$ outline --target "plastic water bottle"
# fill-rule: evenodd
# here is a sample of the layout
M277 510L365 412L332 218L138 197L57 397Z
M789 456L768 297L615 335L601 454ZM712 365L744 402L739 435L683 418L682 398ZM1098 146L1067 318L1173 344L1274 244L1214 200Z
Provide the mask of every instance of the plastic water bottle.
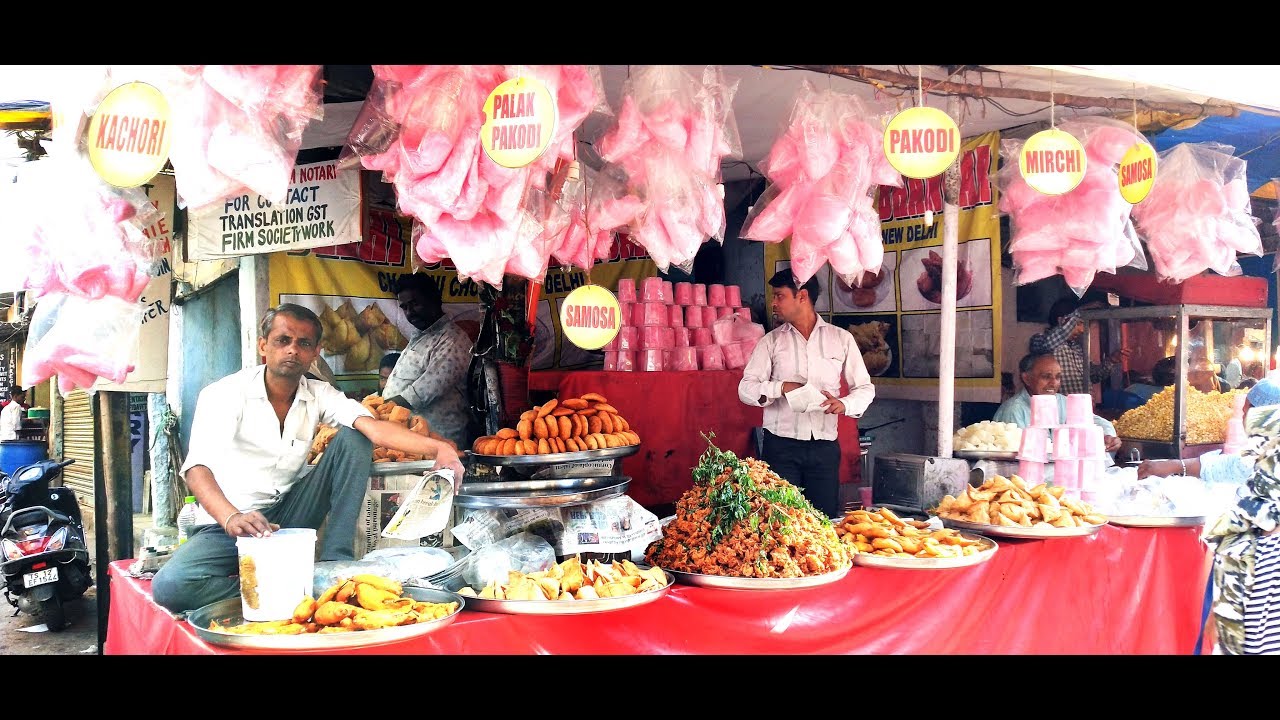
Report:
M188 538L189 529L194 525L197 510L196 503L196 498L193 496L186 496L184 505L178 514L177 518L178 534L178 541L179 545L185 542Z

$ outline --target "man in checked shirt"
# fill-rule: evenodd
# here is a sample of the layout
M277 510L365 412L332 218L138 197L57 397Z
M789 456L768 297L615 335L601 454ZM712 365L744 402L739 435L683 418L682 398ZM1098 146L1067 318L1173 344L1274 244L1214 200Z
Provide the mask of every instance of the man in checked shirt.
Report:
M804 490L805 497L819 510L831 517L839 517L838 493L840 450L836 441L838 414L861 417L876 393L855 340L847 330L825 322L813 309L820 288L816 277L798 286L790 269L784 269L768 280L772 290L772 312L782 323L758 342L746 366L739 387L739 398L745 404L763 407L764 441L763 458L778 475ZM838 397L842 378L848 387L848 394Z
M1069 297L1060 299L1051 306L1048 316L1048 329L1031 337L1029 344L1030 355L1052 354L1061 366L1061 384L1058 392L1065 395L1074 394L1091 394L1092 383L1100 382L1109 374L1113 365L1131 353L1127 348L1113 353L1101 363L1087 363L1080 338L1085 331L1085 325L1080 316L1080 310L1101 306L1101 303L1092 302L1077 307L1076 301Z

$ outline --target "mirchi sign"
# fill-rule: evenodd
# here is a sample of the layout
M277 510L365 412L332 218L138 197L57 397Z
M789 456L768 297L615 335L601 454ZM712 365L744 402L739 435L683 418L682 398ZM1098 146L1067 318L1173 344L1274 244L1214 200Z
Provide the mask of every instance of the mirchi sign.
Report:
M1051 195L1065 194L1075 188L1084 177L1087 161L1086 154L1080 142L1070 134L1055 128L1039 132L1027 139L1018 155L1020 173L1028 185L1042 194Z
M618 333L622 323L620 305L612 292L598 285L586 285L576 289L563 299L561 306L561 324L565 337L575 345L583 349L593 350L605 347Z
M113 89L101 102L89 122L86 140L90 162L101 178L113 186L125 188L142 185L155 176L167 162L171 140L169 104L158 89L145 83L133 82Z

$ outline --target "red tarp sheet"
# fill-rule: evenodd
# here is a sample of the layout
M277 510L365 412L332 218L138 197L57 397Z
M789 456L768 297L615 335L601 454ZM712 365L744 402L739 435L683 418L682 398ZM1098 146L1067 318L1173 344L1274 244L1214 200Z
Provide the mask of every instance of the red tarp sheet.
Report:
M616 612L565 616L504 615L466 611L451 625L423 638L365 649L332 651L336 654L990 654L1191 654L1197 637L1207 555L1198 538L1199 528L1130 529L1107 525L1094 537L1047 540L1001 540L996 556L980 566L944 570L896 570L856 567L838 583L802 590L765 592L712 589L678 585L654 603ZM150 600L150 581L127 577L128 560L111 563L111 601L105 655L243 653L203 643L185 622L178 621Z
M708 446L698 433L715 431L717 446L743 456L756 456L750 437L751 429L762 425L762 408L748 406L739 401L737 388L742 375L741 370L688 372L617 372L587 371L571 372L562 379L559 388L559 398L576 397L589 392L603 394L641 437L641 448L638 453L623 460L623 473L633 478L627 493L642 505L674 504L692 485L691 470ZM857 420L843 415L839 421L839 439L841 448L840 483L858 482L861 478Z

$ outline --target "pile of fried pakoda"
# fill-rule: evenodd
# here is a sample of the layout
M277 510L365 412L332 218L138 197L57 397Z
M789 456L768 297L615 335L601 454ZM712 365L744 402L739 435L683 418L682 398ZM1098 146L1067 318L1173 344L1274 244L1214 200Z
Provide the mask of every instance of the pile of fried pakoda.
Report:
M477 593L472 587L463 587L458 594L486 599L509 600L544 600L573 601L625 596L664 588L668 585L666 574L659 568L642 569L629 561L615 561L609 566L594 560L583 565L576 556L553 566L549 569L526 574L518 571L509 571L507 583L503 584L492 581Z
M997 475L989 478L978 488L969 486L957 498L947 494L931 513L941 517L977 523L1010 527L1065 528L1103 524L1107 522L1106 516L1097 513L1086 503L1064 496L1064 488L1043 483L1029 488L1019 475L1012 475L1007 478Z
M407 340L399 330L385 315L376 303L371 303L362 311L357 313L349 298L345 299L336 311L326 306L318 316L322 326L321 348L332 355L343 355L345 371L376 370L385 350L402 350L407 344Z
M360 631L420 623L447 617L458 610L459 603L431 603L417 601L410 597L402 597L403 588L400 582L376 575L361 574L339 582L327 590L317 600L307 596L300 602L289 619L263 622L252 622L231 626L212 621L209 630L235 634L262 635L282 635Z
M953 529L928 530L928 523L900 518L886 507L877 511L857 510L848 513L835 530L838 537L855 552L894 557L941 558L952 558L977 554L980 550L981 541L963 536Z
M418 434L427 436L455 447L453 442L431 430L425 418L411 413L409 409L376 395L368 395L362 400L362 404L378 419L397 423ZM405 452L375 445L373 451L373 462L407 462L434 459L434 453L423 455ZM328 425L320 425L313 441L308 460L309 464L316 464L332 439L338 433L338 428Z
M603 395L588 392L579 398L553 399L522 414L516 428L502 428L496 435L477 438L471 450L482 455L532 455L593 450L638 445L641 439Z
M762 461L750 458L739 459L730 452L719 452L717 463L722 463L721 472L707 483L697 483L678 500L674 519L664 527L664 536L648 546L645 561L669 570L732 577L787 578L821 575L850 567L852 560L848 549L837 537L829 521L810 506L798 489L777 475Z

